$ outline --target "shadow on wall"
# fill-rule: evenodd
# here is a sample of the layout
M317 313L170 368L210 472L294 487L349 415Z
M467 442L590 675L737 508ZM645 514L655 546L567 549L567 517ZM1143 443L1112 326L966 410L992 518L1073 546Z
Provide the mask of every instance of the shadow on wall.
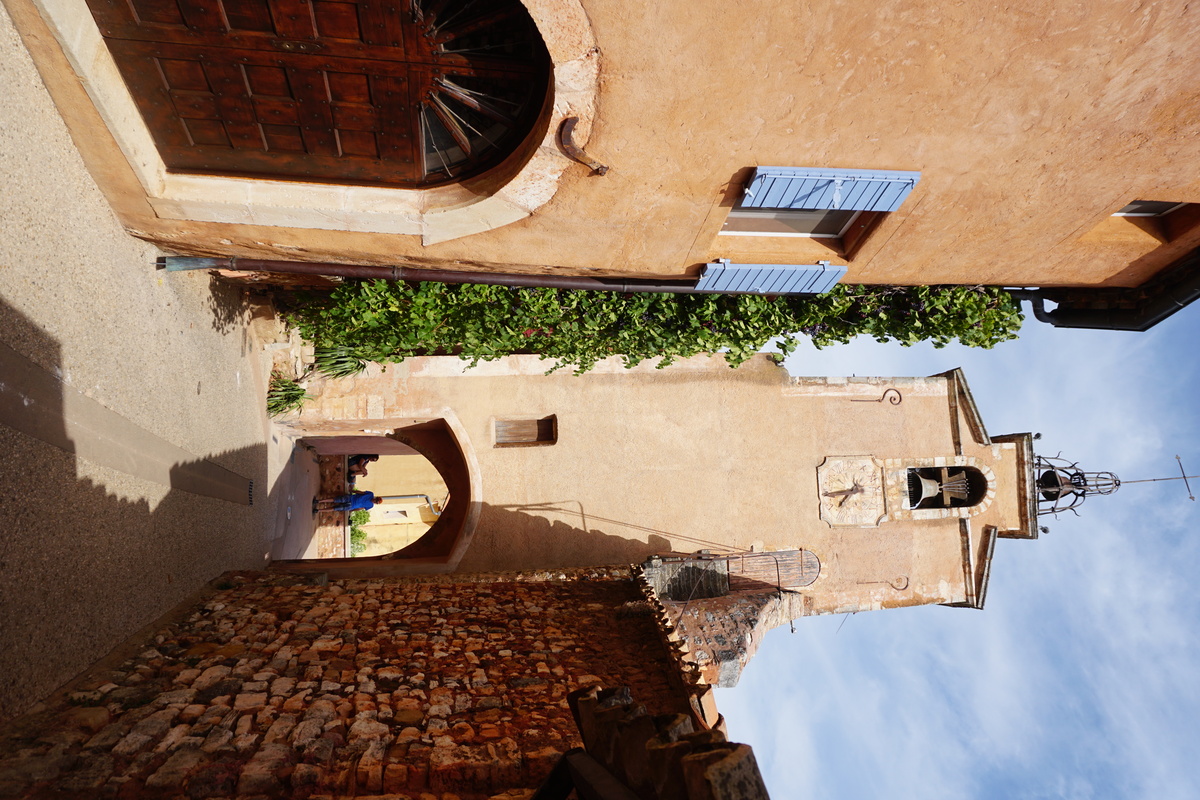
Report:
M60 383L61 346L17 311L0 300L0 376L0 518L3 529L0 546L0 721L20 714L141 628L196 592L207 581L228 570L262 565L271 499L265 491L267 448L258 445L164 466L158 504L120 496L139 496L156 485L130 475L142 464L111 465L77 460L77 453L92 452L100 456L112 429L86 431L94 438L85 445L71 438L82 422L77 415L91 403L100 417L109 412ZM258 489L252 506L165 486L200 488L205 478L227 473L253 480ZM135 452L120 440L111 449Z
M249 298L250 289L221 280L216 274L210 274L210 286L209 309L212 315L213 330L223 333L229 333L235 330L244 329L247 316L252 312L252 305Z
M631 537L616 536L591 529L586 511L577 501L521 506L495 506L484 503L474 539L458 568L460 572L505 571L640 563L651 555L670 552L671 542L663 532L630 524Z
M665 536L653 534L646 538L625 538L587 529L515 508L480 503L478 522L470 547L454 572L465 573L555 569L573 567L639 564L651 555L669 552L670 542ZM321 559L275 562L271 568L275 571L303 573L326 573L330 579L368 579L409 575L446 573L446 568L421 557L405 558L403 550L393 555L370 558Z

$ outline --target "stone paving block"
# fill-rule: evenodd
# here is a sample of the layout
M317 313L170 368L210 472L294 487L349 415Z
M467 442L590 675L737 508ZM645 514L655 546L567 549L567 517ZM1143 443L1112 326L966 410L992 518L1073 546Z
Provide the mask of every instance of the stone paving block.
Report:
M111 713L106 707L96 707L84 707L72 709L64 713L63 720L66 725L83 730L94 735L107 726L111 718Z
M192 749L179 749L152 774L147 779L145 785L147 789L162 791L179 789L190 772L205 759L205 755L200 750Z
M256 711L265 707L267 702L268 696L266 692L252 692L237 695L234 701L234 709L238 711Z
M182 723L171 728L163 739L158 742L154 749L155 752L166 752L171 751L178 747L184 740L190 738L191 726Z
M122 739L125 734L126 726L119 722L114 722L107 725L87 741L84 746L84 749L91 750L109 750Z
M82 761L77 768L63 775L54 785L60 791L79 796L85 797L93 794L110 779L114 768L114 759L105 753L94 758L90 758ZM0 796L5 796L1 789Z
M264 744L243 768L237 784L237 792L241 795L265 794L270 795L282 793L284 786L283 780L291 773L287 770L295 761L294 751L288 746L276 744Z
M219 761L198 767L187 781L186 794L192 800L207 800L211 798L228 797L234 794L241 769L240 761Z
M122 756L132 756L136 754L153 741L151 736L135 732L131 732L124 737L113 747L111 752L115 755Z
M190 687L198 691L207 689L219 683L231 674L232 669L224 664L207 668L195 678Z
M371 740L377 740L384 737L390 738L390 729L388 725L371 719L359 719L353 723L349 730L348 735L349 740L353 741L360 738L365 738Z
M108 723L97 712L91 726L102 724L86 742L87 729L63 745L86 762L80 783L128 794L147 780L160 792L182 792L190 798L206 797L392 793L411 799L424 792L481 800L506 787L536 786L564 750L579 744L565 695L582 681L631 686L662 713L686 711L687 699L671 686L674 665L651 618L619 619L614 610L640 596L630 584L461 582L449 575L437 581L351 582L335 588L248 582L220 593L204 612L164 635L152 660L122 666ZM133 778L133 783L106 781L104 770ZM186 646L172 647L169 635L188 637ZM187 652L200 663L179 668Z
M285 742L296 725L296 716L289 714L285 714L276 719L271 725L264 736L264 742L271 743L276 743Z
M232 743L235 750L240 754L245 754L253 751L260 738L259 734L248 733L235 736Z

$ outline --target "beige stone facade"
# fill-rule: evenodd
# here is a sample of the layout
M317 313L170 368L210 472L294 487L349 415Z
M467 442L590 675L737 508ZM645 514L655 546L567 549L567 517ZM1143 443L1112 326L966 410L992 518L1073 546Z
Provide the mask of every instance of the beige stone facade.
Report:
M421 541L383 561L315 562L310 569L338 574L397 574L409 571L547 569L640 562L654 555L681 556L705 550L712 558L805 551L818 561L816 578L801 586L778 586L772 577L759 575L756 591L790 589L775 622L796 616L936 603L982 607L995 539L1036 537L1030 435L991 437L983 426L961 372L923 378L793 378L764 355L734 371L719 357L694 358L660 371L648 365L626 370L613 359L587 375L543 374L548 362L517 355L473 368L451 357L418 358L346 379L315 381L309 387L316 399L286 424L309 441L367 433L423 447L413 437L439 424L451 435L423 451L436 463L461 463L462 483L449 482L447 512ZM908 484L911 471L960 473L966 468L978 477L971 503L947 508L912 507ZM497 437L511 422L529 425L527 446L509 446Z
M1200 120L1192 111L1200 80L1195 46L1200 24L1185 2L1084 4L1039 0L1005 12L978 1L952 6L930 0L899 0L855 6L826 1L802 4L659 3L631 21L628 4L609 0L525 1L551 53L554 75L545 113L530 141L492 175L427 192L173 174L164 170L82 0L5 0L93 175L129 231L180 252L356 263L399 263L512 272L599 275L692 275L713 258L772 264L845 263L849 282L900 284L953 283L1023 286L1138 287L1200 246L1200 187L1194 146ZM919 183L897 211L873 218L840 239L719 235L753 168L762 166L919 171ZM574 140L611 169L602 176L568 157L556 134L567 117L580 119ZM1161 220L1111 216L1136 199L1187 204Z

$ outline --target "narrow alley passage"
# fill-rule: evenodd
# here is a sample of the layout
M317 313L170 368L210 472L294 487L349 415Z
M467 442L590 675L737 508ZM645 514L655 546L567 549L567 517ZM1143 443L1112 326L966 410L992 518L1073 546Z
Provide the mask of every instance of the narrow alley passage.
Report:
M153 269L158 250L122 231L86 170L6 12L0 12L0 209L0 346L5 350L0 375L9 424L0 423L0 720L18 714L223 571L264 565L279 505L271 494L270 459L286 459L288 450L277 446L262 408L267 367L252 333L251 312L240 289L211 284L206 272L168 275Z

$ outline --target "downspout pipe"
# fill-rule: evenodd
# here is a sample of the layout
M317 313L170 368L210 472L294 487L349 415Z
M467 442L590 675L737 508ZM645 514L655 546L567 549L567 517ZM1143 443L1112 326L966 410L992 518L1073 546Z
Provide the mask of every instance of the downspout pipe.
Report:
M437 282L456 284L478 284L535 288L552 288L574 290L597 290L627 293L641 292L687 294L760 294L756 292L711 291L696 289L694 281L669 281L593 278L578 276L538 275L457 271L397 266L351 265L326 262L277 261L232 257L197 257L166 256L158 258L158 266L169 271L208 269L331 276L365 280L379 279L392 281Z
M1200 270L1190 270L1182 279L1171 282L1140 302L1134 308L1108 309L1079 309L1060 306L1051 311L1045 308L1045 298L1040 290L1008 290L1015 299L1030 301L1034 315L1039 321L1065 328L1132 331L1144 332L1165 320L1200 297Z
M1006 291L1016 300L1030 302L1034 316L1038 321L1049 324L1056 325L1055 319L1045 307L1045 299L1039 290L1006 288Z
M426 494L412 494L408 495L377 495L376 497L385 501L411 500L414 499L423 499L428 506L431 512L436 516L440 516L442 512L437 509L434 502L430 496Z

